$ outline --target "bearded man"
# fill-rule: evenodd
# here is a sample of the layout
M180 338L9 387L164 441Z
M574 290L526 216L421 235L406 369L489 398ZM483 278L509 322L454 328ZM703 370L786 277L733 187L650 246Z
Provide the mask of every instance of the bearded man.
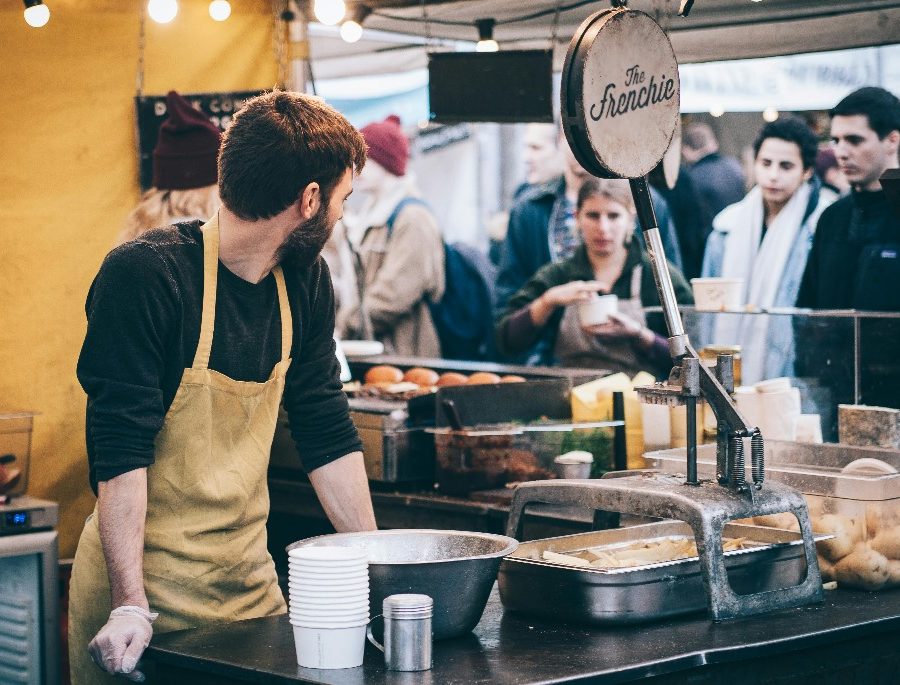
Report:
M334 349L334 299L328 270L319 254L366 159L364 139L342 115L316 98L290 92L273 92L248 100L224 135L218 157L220 211L207 222L187 222L152 231L113 250L105 260L87 295L87 333L78 363L78 378L88 396L86 424L90 482L99 500L81 535L74 563L70 599L70 658L73 684L115 682L112 673L143 681L137 662L155 630L163 632L282 613L286 610L265 537L269 503L266 474L279 405L283 401L300 455L324 509L338 532L376 529L358 436L349 416Z

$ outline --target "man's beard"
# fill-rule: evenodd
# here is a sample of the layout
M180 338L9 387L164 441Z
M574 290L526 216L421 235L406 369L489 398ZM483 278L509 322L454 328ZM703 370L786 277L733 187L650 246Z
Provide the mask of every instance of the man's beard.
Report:
M314 263L331 235L336 222L329 221L328 210L328 203L323 203L316 215L307 221L301 224L290 233L276 252L277 264L285 263L302 268L307 268Z

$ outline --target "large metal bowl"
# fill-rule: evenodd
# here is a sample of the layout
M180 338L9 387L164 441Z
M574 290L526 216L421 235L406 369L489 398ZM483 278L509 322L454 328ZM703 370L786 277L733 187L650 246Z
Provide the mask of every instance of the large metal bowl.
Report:
M368 551L370 587L370 602L373 614L380 613L383 599L388 596L400 593L419 593L431 596L434 601L433 633L435 639L455 637L471 631L478 623L484 610L502 558L516 550L518 543L515 539L502 535L461 531L410 529L324 535L292 543L286 550L307 546L336 546L362 548Z

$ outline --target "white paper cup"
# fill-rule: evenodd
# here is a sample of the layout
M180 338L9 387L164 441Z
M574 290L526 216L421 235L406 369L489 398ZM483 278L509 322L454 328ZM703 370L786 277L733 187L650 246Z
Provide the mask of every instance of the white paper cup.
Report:
M304 627L319 628L344 628L355 627L369 622L369 614L365 613L351 619L332 619L325 617L305 618L307 617L293 617L289 615L289 621L292 625Z
M344 587L336 586L330 589L310 588L303 586L292 586L289 584L289 592L294 595L314 598L318 597L324 599L339 601L340 597L363 595L368 596L370 586L366 583Z
M333 616L297 611L288 614L288 618L295 623L307 623L311 625L325 627L336 625L345 625L361 623L369 620L369 610L364 611L358 611L354 614L342 614Z
M579 320L582 326L590 326L604 324L609 320L609 314L618 312L618 296L611 294L602 296L595 294L586 301L578 304L578 310Z
M742 297L744 280L737 278L708 278L692 278L691 282L695 303L695 308L700 311L717 311L739 309L743 306Z
M324 576L329 577L342 578L368 574L368 568L367 564L350 566L309 566L297 564L289 564L289 574L298 576L307 575L315 577L320 577Z
M318 611L323 612L332 612L336 613L362 610L369 606L368 598L358 599L352 602L346 602L340 605L334 604L318 604L302 598L290 597L289 602L290 608L302 611L314 612Z
M313 581L306 577L293 578L289 578L288 586L292 588L301 589L307 588L310 592L317 592L341 589L350 589L362 587L369 585L369 579L365 576L348 580L339 580L331 579L324 581Z
M367 591L370 586L368 579L361 579L346 583L333 582L326 584L318 584L308 583L304 581L296 581L290 580L288 584L288 589L311 594L326 594L332 592L361 591L363 590Z
M792 387L789 378L785 377L779 377L777 378L769 379L758 382L753 386L757 392L763 393L786 392L790 392Z
M343 626L358 623L369 620L370 612L367 610L350 614L330 615L324 615L316 613L298 612L293 612L289 614L289 620L294 623L310 624L319 627Z
M367 592L364 597L345 602L332 602L313 599L291 595L289 598L291 602L291 607L314 607L325 610L332 611L346 611L369 606L369 596Z
M364 654L366 624L358 626L334 629L317 628L297 626L293 627L298 665L305 668L332 669L354 668L362 665Z
M290 561L298 561L329 564L337 562L367 562L367 551L363 549L333 546L315 546L294 548L288 552Z
M367 572L368 566L366 563L349 565L334 564L328 565L312 565L291 563L288 570L293 573L305 573L313 575L336 575L341 576L358 574Z

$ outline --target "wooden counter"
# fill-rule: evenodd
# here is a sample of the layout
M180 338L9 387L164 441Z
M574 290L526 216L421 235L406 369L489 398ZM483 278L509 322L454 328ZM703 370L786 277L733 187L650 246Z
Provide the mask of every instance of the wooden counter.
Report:
M495 683L499 685L531 685L557 683L622 683L640 680L649 684L726 683L733 685L768 683L831 685L896 683L900 667L900 590L871 593L841 589L826 593L825 603L715 624L701 614L677 620L620 628L588 628L555 624L504 613L495 587L481 622L468 637L434 643L434 670L417 673L385 672L382 654L367 644L364 666L355 669L324 671L297 667L292 632L285 615L156 636L146 655L156 664L158 680L167 684L254 683L353 685L469 685L475 683Z

